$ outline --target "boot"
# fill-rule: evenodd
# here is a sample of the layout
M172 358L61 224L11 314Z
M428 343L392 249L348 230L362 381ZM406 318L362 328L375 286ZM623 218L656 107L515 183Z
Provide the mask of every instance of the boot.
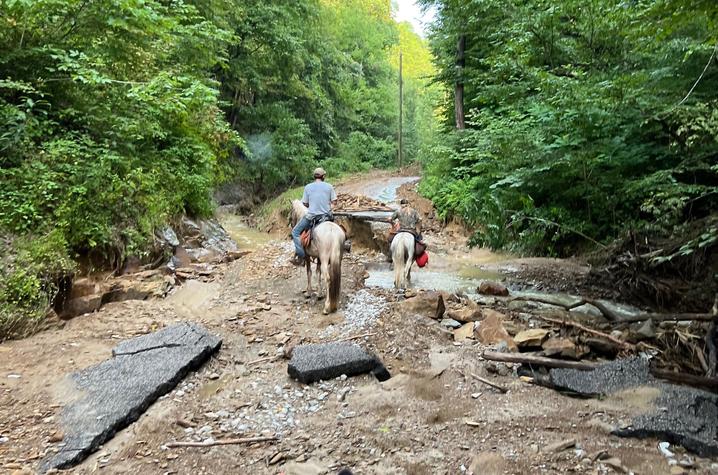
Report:
M295 254L293 258L290 261L293 265L298 266L304 266L305 262L305 258Z

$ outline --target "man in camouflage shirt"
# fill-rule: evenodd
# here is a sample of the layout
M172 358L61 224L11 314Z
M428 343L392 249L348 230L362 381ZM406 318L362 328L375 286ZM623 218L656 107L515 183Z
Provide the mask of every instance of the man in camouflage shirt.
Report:
M422 241L421 232L421 218L418 212L408 204L408 200L402 199L401 202L401 208L393 213L391 217L392 229L392 233L395 234L402 231L410 232L415 235L415 236L418 241Z

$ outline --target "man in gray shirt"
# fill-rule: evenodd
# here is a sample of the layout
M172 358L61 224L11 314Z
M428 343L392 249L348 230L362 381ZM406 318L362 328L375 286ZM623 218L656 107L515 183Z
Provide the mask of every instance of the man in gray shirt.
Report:
M332 185L324 181L326 173L321 167L314 170L314 181L305 186L302 201L304 205L308 208L308 212L297 224L292 231L292 236L295 247L296 254L292 262L294 265L303 265L306 257L300 238L302 232L310 227L313 221L325 215L331 216L332 205L336 203L337 197L336 193Z

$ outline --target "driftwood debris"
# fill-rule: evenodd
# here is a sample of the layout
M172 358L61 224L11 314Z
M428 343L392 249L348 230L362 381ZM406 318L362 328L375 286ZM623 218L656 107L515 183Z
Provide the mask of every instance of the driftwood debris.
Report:
M587 371L595 369L596 365L582 362L562 360L544 357L533 354L501 353L490 351L484 351L482 355L484 359L495 361L514 363L520 363L557 368L566 368Z
M508 388L505 387L492 382L473 373L470 373L472 377L484 384L485 384L500 391L501 393L505 393L508 392Z
M651 368L651 374L657 378L673 382L710 390L710 391L718 393L718 378L710 377L705 377L665 370L655 368Z
M202 442L195 442L191 441L187 442L169 442L164 445L168 448L197 447L208 447L224 445L248 444L262 442L275 441L279 439L275 436L271 436L267 437L255 437L241 438L217 440L210 440Z
M546 299L536 296L517 296L510 300L532 301L561 307L568 311L586 304L591 305L598 309L605 318L613 323L630 323L643 321L651 319L655 321L708 321L713 319L712 313L642 313L634 315L621 315L613 311L605 305L595 299L583 298L571 304L563 304L552 299Z

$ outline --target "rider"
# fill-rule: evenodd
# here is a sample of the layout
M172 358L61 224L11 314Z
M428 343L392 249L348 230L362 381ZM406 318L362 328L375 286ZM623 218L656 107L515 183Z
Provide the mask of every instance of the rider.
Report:
M391 239L397 232L409 232L413 234L418 242L422 242L421 227L421 218L419 214L415 209L411 207L406 199L400 199L401 208L393 213L390 220L392 224L392 232Z
M337 196L333 186L324 181L326 173L323 168L316 168L313 173L314 181L305 186L302 201L305 207L309 208L307 213L296 225L291 232L295 247L295 255L291 263L298 265L303 265L306 255L300 240L300 236L303 231L310 228L313 221L322 216L332 217L332 206L336 204Z

